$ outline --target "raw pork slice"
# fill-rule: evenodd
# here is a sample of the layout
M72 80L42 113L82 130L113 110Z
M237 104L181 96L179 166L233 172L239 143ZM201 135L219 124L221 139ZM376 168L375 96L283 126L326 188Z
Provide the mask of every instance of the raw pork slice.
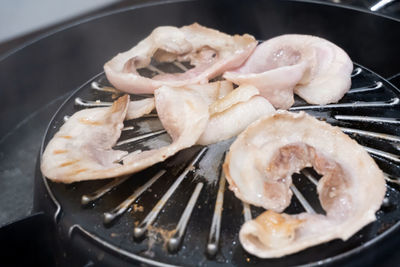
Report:
M376 219L375 214L382 202L386 191L383 173L365 150L355 141L346 135L338 128L316 119L303 112L297 114L279 110L275 115L268 116L254 123L241 133L231 147L224 164L224 171L230 186L236 196L246 202L269 210L254 220L246 222L240 230L240 240L244 248L250 253L262 258L272 258L294 253L306 248L338 238L346 240L366 225ZM311 165L322 177L318 182L317 190L322 207L326 211L326 215L302 213L296 215L280 214L290 203L292 194L289 187L292 183L291 174Z
M225 78L237 84L250 84L255 86L260 90L261 94L269 100L276 108L287 109L294 104L293 92L295 93L311 104L326 104L339 101L349 89L351 85L351 73L353 68L353 64L349 57L341 48L326 40L315 36L291 34L276 37L266 41L259 45L245 63L240 67L224 74Z
M155 104L158 115L164 127L173 140L171 144L160 148L147 151L136 151L129 154L125 151L112 149L120 136L123 125L123 121L126 116L129 104L129 96L120 97L111 107L86 109L76 113L66 122L49 142L42 156L41 167L42 172L45 176L54 181L68 183L86 180L101 179L115 177L140 171L173 155L180 150L194 145L204 131L209 117L207 104L199 93L190 89L172 88L164 86L155 91Z
M190 84L203 83L207 83L209 79L217 76L228 70L233 69L241 65L247 58L254 49L257 44L256 40L248 34L231 36L213 29L207 28L195 23L194 24L180 28L168 26L164 26L154 29L150 35L128 51L120 53L104 65L104 70L109 81L118 89L130 93L135 93L139 94L148 93L153 93L154 90L164 85L176 87L181 87ZM195 67L183 73L169 74L160 74L150 79L142 76L137 71L137 69L147 67L150 63L152 58L160 62L185 61L189 61Z

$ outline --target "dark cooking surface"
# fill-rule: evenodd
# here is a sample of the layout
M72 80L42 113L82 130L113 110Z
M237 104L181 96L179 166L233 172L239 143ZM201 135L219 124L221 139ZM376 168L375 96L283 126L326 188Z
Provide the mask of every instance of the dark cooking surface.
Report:
M354 60L370 68L385 77L389 77L399 72L400 54L397 50L400 36L400 30L397 23L380 18L344 10L340 11L340 19L329 11L336 8L310 5L306 7L299 3L280 3L277 11L271 14L269 7L275 5L269 1L259 1L259 6L255 7L255 1L240 1L228 11L224 4L229 2L220 1L210 5L195 3L170 4L177 7L173 12L165 12L164 8L158 7L147 14L146 10L133 16L128 11L118 15L118 21L112 16L91 21L82 25L76 26L48 37L0 61L0 104L2 108L0 112L0 189L0 226L29 214L32 204L33 175L37 152L46 126L51 117L66 95L90 77L102 70L103 63L118 51L126 49L149 33L154 27L164 24L184 25L196 21L229 33L249 32L261 39L287 32L299 32L320 35L338 43L346 49ZM291 12L294 5L304 12ZM142 23L149 18L153 19L148 23ZM269 14L267 17L261 16L262 12ZM273 23L262 23L265 19ZM200 13L207 14L204 18ZM242 14L252 14L247 17Z
M197 147L182 151L172 158L134 175L127 181L88 206L81 207L81 196L93 192L110 181L90 181L68 185L49 182L50 189L60 205L62 212L58 214L60 231L70 233L68 239L72 244L79 245L79 240L85 238L89 245L95 242L82 231L94 234L98 238L124 251L150 260L180 265L190 265L194 263L206 266L226 265L245 266L249 263L254 266L288 266L315 263L348 252L378 237L380 238L400 220L400 208L396 208L400 198L400 193L395 184L389 184L387 194L388 204L377 213L377 220L360 231L345 242L336 240L308 249L296 254L276 259L261 260L244 252L239 242L237 234L243 221L242 203L227 189L225 193L221 225L220 250L215 259L209 259L204 256L215 202L221 161L225 152L231 141L210 145L199 162L194 170L190 172L169 200L165 201L165 206L149 229L148 237L141 241L133 240L133 230L146 216L201 148ZM387 117L396 116L398 110L397 106L382 108L338 108L309 111L312 115L327 118L328 122L341 126L399 135L398 127L387 124L378 126L362 123L352 123L333 120L332 116L337 115L354 114ZM75 104L76 97L88 101L98 101L108 102L112 100L112 93L95 91L91 86L92 82L105 83L104 74L94 78L73 94L60 108L51 123L45 139L45 145L64 122L64 116L72 114L85 107ZM346 94L339 103L353 103L357 101L386 101L400 96L399 91L386 82L364 68L360 73L352 78L352 88L365 88L378 82L384 83L381 89L368 92ZM167 236L174 228L195 186L200 182L204 183L204 189L201 193L189 221L181 249L171 254L166 250ZM103 213L111 211L162 168L168 171L137 199L133 204L142 207L143 211L128 211L105 227L103 223ZM161 125L157 118L142 118L125 122L124 126L134 126L135 130L122 132L121 141L129 138L160 129ZM318 199L311 196L316 196L314 187L310 182L295 175L294 183L314 208ZM145 150L163 140L168 140L168 136L158 136L150 139L121 146L119 149L130 151ZM391 142L378 141L360 136L354 137L363 145L389 151L393 148ZM385 172L398 176L400 172L400 168L389 161L379 159L378 163ZM297 198L293 196L291 204L285 211L292 214L305 211ZM255 218L263 209L252 207L252 214ZM295 106L303 106L307 103L296 98Z

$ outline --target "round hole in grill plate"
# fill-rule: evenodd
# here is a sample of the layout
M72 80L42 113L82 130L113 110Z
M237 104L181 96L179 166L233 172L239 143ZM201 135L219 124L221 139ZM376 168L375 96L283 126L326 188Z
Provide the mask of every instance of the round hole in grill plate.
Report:
M377 214L377 220L362 229L347 241L334 240L279 259L260 259L244 252L238 239L238 232L244 221L261 213L263 209L246 205L234 197L223 177L221 167L226 152L233 140L228 140L205 147L196 146L182 151L170 158L143 171L124 178L82 182L67 185L54 183L43 178L48 190L56 205L60 207L61 213L55 215L59 224L68 221L71 243L79 234L91 243L126 259L138 260L153 265L244 265L260 266L317 265L350 256L368 247L381 238L398 228L400 219L400 193L396 178L400 176L400 143L398 121L400 95L398 89L368 69L356 64L352 79L352 88L339 103L325 106L308 105L298 97L291 111L303 110L338 127L355 139L369 151L388 178L386 199ZM101 73L90 80L72 94L55 114L49 125L41 151L67 118L79 109L107 105L122 94L115 92ZM158 117L154 114L126 122L120 141L136 137L136 141L123 144L118 148L130 151L155 148L170 143L170 137L164 133ZM310 169L305 169L302 173L293 177L295 193L286 213L298 213L310 209L319 213L323 212L318 202L315 185L319 177ZM131 99L140 99L147 96L132 95ZM149 71L153 76L157 66Z

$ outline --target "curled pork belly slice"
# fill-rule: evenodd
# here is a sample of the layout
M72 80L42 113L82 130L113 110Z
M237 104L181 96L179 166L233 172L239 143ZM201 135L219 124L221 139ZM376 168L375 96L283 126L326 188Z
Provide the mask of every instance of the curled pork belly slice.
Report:
M209 106L209 111L210 117L204 132L196 143L203 145L207 145L228 139L239 134L249 125L253 122L262 117L275 112L275 110L271 104L264 98L260 96L258 89L253 86L248 86L244 85L237 88L222 98L217 100Z
M293 92L297 94L309 103L314 104L326 104L339 101L349 89L351 85L351 74L353 67L352 62L349 57L341 48L326 40L318 37L306 35L289 34L276 37L266 41L259 45L245 63L240 67L224 74L225 78L237 84L251 84L257 87L263 96L267 98L276 108L285 109L289 108L294 103Z
M302 112L297 114L279 110L276 114L264 118L250 125L236 140L231 147L224 164L224 171L231 188L236 196L246 202L269 209L258 218L247 222L242 226L239 236L243 247L250 253L262 258L280 257L337 238L346 240L364 226L376 219L375 214L382 202L386 191L383 173L364 149L339 129L316 119ZM280 214L289 204L292 193L289 188L292 174L312 165L322 177L318 183L317 190L322 207L326 211L326 215L302 213L296 215Z
M164 160L180 150L194 145L204 130L208 119L208 105L197 92L192 90L166 87L161 87L155 93L155 105L162 124L172 138L172 144L160 148L147 151L136 151L129 154L125 151L112 149L120 136L123 123L129 104L129 96L120 97L111 107L86 109L75 113L60 129L48 144L42 156L41 169L45 176L54 181L68 183L86 180L109 178L137 172Z
M177 87L185 86L189 84L206 83L210 79L217 76L230 69L234 69L242 64L254 49L257 44L256 40L248 34L231 36L221 32L201 26L195 22L194 24L179 28L168 26L164 26L154 29L150 35L128 51L120 53L104 65L104 70L109 81L118 89L130 93L153 93L154 90L164 85L168 86ZM141 76L136 70L145 67L149 65L152 58L160 62L185 61L189 61L195 67L183 73L171 74L165 73L157 75L151 79Z

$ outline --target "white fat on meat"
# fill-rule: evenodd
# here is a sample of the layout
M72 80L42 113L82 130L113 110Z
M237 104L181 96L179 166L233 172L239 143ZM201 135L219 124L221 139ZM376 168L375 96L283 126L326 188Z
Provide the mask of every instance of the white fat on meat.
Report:
M259 217L244 224L239 233L241 243L247 252L262 258L270 258L279 257L297 252L306 248L338 238L346 240L366 225L376 219L375 213L380 207L386 191L384 175L374 161L362 147L339 129L312 117L303 112L297 113L279 111L273 115L268 116L254 123L241 133L231 147L224 164L224 171L231 188L237 197L248 203L270 209ZM296 215L280 214L290 203L292 193L289 188L292 183L291 177L293 173L312 166L322 177L318 182L317 190L322 207L326 211L326 215L308 213L304 212Z
M209 106L209 111L210 117L205 130L197 142L199 144L206 145L225 140L238 135L240 133L249 125L253 122L262 117L276 112L271 104L264 98L260 96L258 89L253 86L244 85L237 88L222 98L218 99Z
M49 142L42 156L41 170L44 175L51 180L57 182L69 183L78 181L109 178L137 172L164 160L183 149L194 145L204 131L209 117L207 104L199 93L193 90L178 88L172 88L164 86L155 91L155 106L161 122L173 140L171 144L160 148L147 151L136 151L129 154L125 151L112 149L120 136L123 124L129 105L129 96L124 96L115 101L111 107L86 109L73 114Z
M184 87L195 91L202 95L204 101L206 101L207 105L211 105L212 104L218 100L223 98L231 92L234 90L232 82L231 82L225 80L221 81L218 81L205 84L198 84L188 85Z
M125 120L129 120L139 118L147 114L151 113L155 108L155 102L153 97L151 98L147 98L140 100L132 101L129 103L126 115Z
M322 105L339 101L350 88L351 84L351 74L353 67L352 61L349 57L341 48L326 40L315 36L292 34L287 34L270 39L257 46L253 53L243 65L235 70L229 71L224 74L224 78L238 84L250 84L255 86L260 90L261 94L269 100L276 108L283 109L287 109L294 104L293 92L297 94L307 102L311 104L318 104Z
M189 84L204 83L228 70L239 67L247 58L256 47L257 43L253 36L247 34L232 36L194 23L194 24L180 28L169 26L156 27L150 35L128 51L120 53L104 65L105 73L110 83L120 90L130 93L135 93L139 94L148 93L153 93L154 90L164 85L175 87L181 87ZM185 61L189 61L193 68L183 73L178 73L172 74L164 73L157 75L152 78L147 78L138 74L137 69L147 67L150 63L152 58L160 62Z

